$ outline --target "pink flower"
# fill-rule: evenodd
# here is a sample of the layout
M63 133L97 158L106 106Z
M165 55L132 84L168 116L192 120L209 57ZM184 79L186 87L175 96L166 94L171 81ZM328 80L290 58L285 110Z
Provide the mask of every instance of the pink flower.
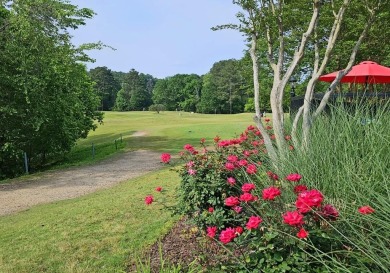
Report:
M247 128L248 131L251 131L255 129L256 128L252 125L249 125Z
M300 226L304 224L303 218L305 217L297 211L288 211L283 215L284 223L285 223L292 226Z
M247 183L243 184L242 188L241 188L243 192L250 192L256 188L256 186L254 184L250 183Z
M162 187L158 187L155 189L157 192L161 192L162 191Z
M246 172L249 174L256 174L257 170L256 166L252 164L249 164L246 169Z
M235 167L233 163L229 162L228 161L225 165L225 167L226 169L231 171L235 169Z
M231 177L228 177L227 180L227 181L232 187L236 182L235 178Z
M198 172L196 170L192 169L188 169L188 174L193 175L194 175Z
M234 206L233 209L236 213L240 213L242 211L242 207L238 206Z
M234 207L240 204L240 202L238 198L238 197L231 196L225 199L225 205L230 207Z
M148 205L153 204L151 203L155 200L154 199L152 195L148 195L150 196L146 196L144 201L146 205Z
M298 185L294 187L294 191L295 193L299 193L305 191L307 191L307 187L304 185Z
M302 176L300 174L296 173L291 173L293 174L289 174L286 178L286 180L290 181L291 182L299 182L301 180Z
M245 193L241 195L239 200L244 202L248 202L255 201L256 199L252 194L245 192Z
M235 230L237 234L242 234L244 230L243 229L243 228L239 226L240 227L236 227Z
M295 149L293 145L289 145L289 149L292 151Z
M194 166L194 162L193 161L189 161L186 165L189 169L190 168Z
M285 138L285 140L289 141L290 139L291 141L291 136L290 135L286 135Z
M201 138L200 141L201 144L204 144L205 142L205 138Z
M363 206L359 208L358 211L359 213L364 214L370 214L376 211L371 207L369 206Z
M229 155L227 158L227 159L229 162L233 162L233 163L237 161L238 159L239 158L235 155Z
M208 210L211 214L212 213L214 212L214 208L213 207L209 207Z
M322 208L321 215L325 218L332 220L336 220L339 216L339 212L336 209L336 208L329 204L327 204Z
M215 226L209 226L211 227L207 227L207 236L211 238L214 238L216 234L217 230L217 227Z
M221 231L219 239L224 244L226 244L232 241L236 236L236 232L234 228L226 228L225 230Z
M256 216L251 216L248 221L246 225L246 228L249 230L253 229L257 229L260 224L261 224L262 220L260 217Z
M304 229L302 227L297 234L297 237L301 239L307 238L309 233Z
M167 163L166 164L170 162L171 156L169 153L164 153L162 154L161 155L161 160L163 163Z
M183 148L188 151L192 152L194 149L194 147L193 146L189 144L185 144Z
M244 159L238 161L238 165L242 167L247 165L248 163L248 161Z
M276 198L277 196L281 195L281 191L276 187L268 187L270 188L263 189L262 194L262 198L265 200L272 200Z
M249 157L250 155L250 151L244 150L246 151L243 151L244 156Z
M304 213L308 212L314 207L320 207L323 199L323 195L320 191L313 189L315 190L310 190L299 193L296 203L296 206L299 212Z

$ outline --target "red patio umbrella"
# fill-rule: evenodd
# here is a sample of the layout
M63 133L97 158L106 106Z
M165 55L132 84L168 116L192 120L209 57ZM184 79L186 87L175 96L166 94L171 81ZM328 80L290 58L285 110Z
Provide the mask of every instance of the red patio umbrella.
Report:
M390 83L390 68L388 67L382 66L372 61L364 61L359 64L352 67L352 68L341 80L342 83L356 83L371 84ZM332 73L324 75L319 78L320 81L331 82L335 79L339 71L337 71Z

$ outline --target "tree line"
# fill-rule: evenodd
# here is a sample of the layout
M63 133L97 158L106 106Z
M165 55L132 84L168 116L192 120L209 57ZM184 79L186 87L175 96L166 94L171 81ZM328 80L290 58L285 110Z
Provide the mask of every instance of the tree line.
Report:
M132 69L128 73L113 71L106 67L97 67L90 70L89 75L95 83L94 88L100 99L99 111L132 111L153 110L182 111L204 113L230 114L254 111L252 74L249 56L244 56L241 60L232 59L219 61L213 64L209 72L204 75L190 74L178 74L162 79L158 79L151 75L142 73ZM264 112L270 110L270 103L265 97L260 103ZM263 86L271 86L272 82L266 77L262 77ZM289 100L287 99L285 105L287 109ZM265 70L265 75L269 72Z

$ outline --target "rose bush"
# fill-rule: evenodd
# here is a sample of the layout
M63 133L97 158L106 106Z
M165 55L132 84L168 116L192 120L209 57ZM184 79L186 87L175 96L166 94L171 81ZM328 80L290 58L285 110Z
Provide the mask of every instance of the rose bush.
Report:
M235 253L231 264L221 264L221 269L232 272L250 272L261 269L261 272L328 272L328 263L338 262L348 266L356 261L339 230L343 226L339 223L340 213L335 205L327 203L325 194L318 189L311 188L303 183L304 178L298 173L278 173L272 170L260 132L254 126L249 126L238 138L223 141L218 136L214 138L215 149L207 149L203 139L199 151L188 143L180 154L185 163L179 171L182 180L178 192L177 212L188 216L207 237L218 241ZM355 210L359 214L375 213L373 209L367 205ZM290 137L286 137L289 146Z

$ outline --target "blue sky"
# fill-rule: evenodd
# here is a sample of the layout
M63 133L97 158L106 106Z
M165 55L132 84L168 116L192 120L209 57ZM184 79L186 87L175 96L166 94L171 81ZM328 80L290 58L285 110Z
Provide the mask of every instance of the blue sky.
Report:
M76 45L83 43L100 41L113 47L118 50L104 49L100 51L90 51L90 56L96 59L95 63L87 64L88 68L93 68L97 66L107 66L110 70L127 72L133 68L140 72L150 74L158 78L162 78L180 73L193 73L201 75L207 73L215 62L233 58L237 59L241 58L246 47L244 38L238 31L230 30L213 31L209 29L215 25L237 22L235 14L239 11L239 7L233 4L231 0L69 0L72 4L93 9L98 14L92 19L87 21L87 26L81 26L77 31L72 31L73 41Z

